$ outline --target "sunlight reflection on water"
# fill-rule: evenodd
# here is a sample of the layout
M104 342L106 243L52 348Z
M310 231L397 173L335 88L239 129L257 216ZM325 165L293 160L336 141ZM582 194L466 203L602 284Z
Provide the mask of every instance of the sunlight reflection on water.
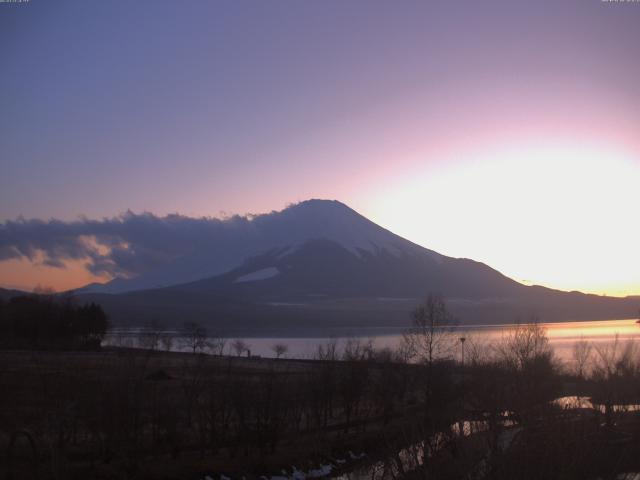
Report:
M376 348L397 348L401 342L403 329L395 327L377 327L375 328L354 328L332 329L331 336L313 335L305 335L305 331L295 332L287 336L241 337L249 347L251 355L266 357L275 357L272 346L279 343L284 344L288 347L286 356L290 358L313 358L319 345L336 340L339 352L349 339L358 339L364 342L371 341ZM640 340L640 325L634 320L609 320L605 321L570 322L542 324L546 329L550 344L554 349L558 358L565 361L570 360L573 346L577 341L585 340L600 346L613 342L617 334L619 341ZM461 337L468 339L467 346L472 342L488 345L499 341L511 332L516 325L488 325L468 327L457 326L451 330L451 336L454 343ZM116 330L105 339L105 344L114 345L127 336L131 346L137 346L137 340L140 336L140 330ZM176 338L171 349L178 350L186 350L181 344L180 339ZM230 353L231 340L239 337L231 337L227 343L226 353ZM452 356L457 357L460 353L454 345Z

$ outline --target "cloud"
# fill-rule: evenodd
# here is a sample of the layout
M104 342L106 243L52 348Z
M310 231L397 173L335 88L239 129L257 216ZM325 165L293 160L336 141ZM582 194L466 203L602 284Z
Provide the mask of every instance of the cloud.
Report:
M86 269L96 275L132 277L153 269L184 255L207 246L218 245L228 237L225 233L239 228L244 229L251 222L248 217L235 216L224 219L203 217L195 218L174 214L160 217L150 213L136 214L130 211L118 216L97 220L82 218L70 222L21 218L0 223L0 261L15 259L24 259L57 268L65 268L65 261L76 260L86 261Z

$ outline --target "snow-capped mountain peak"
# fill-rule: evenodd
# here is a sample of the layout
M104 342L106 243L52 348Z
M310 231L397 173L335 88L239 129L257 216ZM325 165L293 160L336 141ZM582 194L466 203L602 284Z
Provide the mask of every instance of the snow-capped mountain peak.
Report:
M280 256L292 253L311 240L326 240L336 243L358 258L365 254L377 255L383 252L397 256L428 252L437 262L442 257L438 254L414 244L377 225L339 201L312 199L292 205L281 211L252 216L236 217L223 221L223 228L204 245L199 246L187 255L181 256L134 278L117 278L104 285L93 285L81 291L86 292L119 293L129 291L163 287L190 282L222 274L240 266L248 259L279 248Z

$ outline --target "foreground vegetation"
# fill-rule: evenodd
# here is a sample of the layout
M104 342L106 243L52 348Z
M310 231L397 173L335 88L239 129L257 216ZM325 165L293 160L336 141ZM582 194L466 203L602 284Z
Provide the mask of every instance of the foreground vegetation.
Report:
M350 340L340 348L335 342L319 345L315 360L261 359L222 355L224 344L216 356L199 353L204 336L193 324L190 353L120 348L98 352L0 351L0 445L3 457L0 474L13 478L131 478L195 479L224 474L232 478L291 475L293 466L319 475L323 464L334 463L337 472L376 478L525 478L616 478L620 473L640 471L640 422L633 405L640 403L640 358L633 344L615 343L604 349L579 341L570 366L555 361L543 328L535 324L519 327L495 345L481 345L454 337L446 327L450 320L443 300L431 296L414 314L414 326L398 351L376 350L370 345Z

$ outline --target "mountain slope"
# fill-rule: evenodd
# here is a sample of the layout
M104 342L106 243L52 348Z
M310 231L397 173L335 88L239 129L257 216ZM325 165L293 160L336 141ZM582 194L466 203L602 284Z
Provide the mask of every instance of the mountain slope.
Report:
M220 275L241 265L247 258L277 249L284 253L292 251L309 240L326 239L337 243L356 256L383 250L395 254L414 251L428 252L435 260L441 258L439 254L416 245L380 227L338 201L309 200L289 207L281 211L250 217L232 217L223 231L205 243L195 246L192 252L153 270L131 279L118 278L104 285L90 285L78 291L82 293L118 293L170 286Z
M525 286L508 278L486 265L470 260L447 257L412 243L378 226L339 202L312 200L238 224L221 238L212 239L212 245L141 279L121 281L116 290L123 288L130 290L116 295L84 292L83 296L101 302L117 323L141 323L158 318L168 323L180 323L187 319L202 321L220 328L272 328L289 329L293 327L407 325L412 308L429 292L438 293L446 297L451 308L463 323L494 323L511 322L537 315L544 321L631 318L637 313L637 299L618 299ZM142 285L157 284L161 278L164 288L140 289ZM188 266L199 260L198 271L189 271ZM171 272L191 272L171 276ZM204 277L204 272L215 272Z
M361 251L356 255L338 243L327 239L315 239L304 243L288 253L277 249L249 258L239 267L223 275L165 289L178 291L204 294L223 291L229 297L284 301L310 297L350 298L357 297L393 298L398 297L420 297L428 291L438 292L446 296L458 296L477 299L499 294L514 294L522 286L483 264L464 259L455 259L443 256L435 257L429 252L416 249L394 253L384 249L373 252Z

